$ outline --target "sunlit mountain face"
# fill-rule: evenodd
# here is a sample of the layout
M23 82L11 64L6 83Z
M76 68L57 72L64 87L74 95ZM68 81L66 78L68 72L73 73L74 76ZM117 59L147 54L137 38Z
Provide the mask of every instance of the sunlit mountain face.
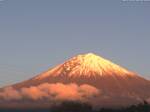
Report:
M49 106L60 103L64 101L71 101L87 103L95 108L110 107L126 107L132 105L138 104L142 102L150 99L150 81L147 80L139 76L135 73L129 71L115 64L110 61L103 58L92 53L80 55L74 57L63 63L45 72L41 73L41 74L26 81L6 87L0 89L0 107L6 106L15 107L22 107L27 106L25 107L39 106L44 107Z

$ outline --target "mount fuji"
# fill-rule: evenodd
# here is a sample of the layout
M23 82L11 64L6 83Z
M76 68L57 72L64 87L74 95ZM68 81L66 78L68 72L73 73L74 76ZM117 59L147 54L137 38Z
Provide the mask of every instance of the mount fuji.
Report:
M126 69L116 64L97 55L92 53L78 55L71 58L65 62L38 75L28 80L6 87L0 89L0 104L6 104L9 102L24 102L28 103L30 101L38 103L42 102L57 102L67 100L80 101L87 102L92 105L96 107L96 106L103 107L111 107L128 106L140 103L149 99L150 97L150 81L143 78L137 74Z

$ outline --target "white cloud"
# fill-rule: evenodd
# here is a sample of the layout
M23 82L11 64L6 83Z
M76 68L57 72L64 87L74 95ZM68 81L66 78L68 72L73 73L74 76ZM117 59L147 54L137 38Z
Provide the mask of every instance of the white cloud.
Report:
M77 100L82 101L86 101L91 98L95 96L100 94L100 91L96 88L93 86L86 84L80 85L80 86L74 83L66 84L59 83L51 84L45 83L37 86L33 86L28 88L21 88L20 90L16 90L11 87L9 87L5 88L1 93L0 91L0 99L7 100L20 100L24 98L27 99L36 101L37 100L44 100L46 98L48 100L56 100L54 101L61 100L61 101L66 100L76 101Z

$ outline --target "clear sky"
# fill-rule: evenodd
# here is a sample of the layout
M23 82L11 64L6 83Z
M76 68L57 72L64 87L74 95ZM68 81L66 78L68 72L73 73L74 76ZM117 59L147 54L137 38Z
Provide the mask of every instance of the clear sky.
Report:
M102 56L130 70L138 73L142 76L150 79L150 10L150 1L137 2L135 1L127 1L123 2L122 0L0 0L0 86L11 84L30 78L48 69L49 68L61 63L73 56L78 54L92 52Z

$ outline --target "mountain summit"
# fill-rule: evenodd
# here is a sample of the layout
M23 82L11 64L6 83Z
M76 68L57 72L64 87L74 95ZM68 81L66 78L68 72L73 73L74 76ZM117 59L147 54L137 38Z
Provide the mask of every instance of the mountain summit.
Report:
M124 76L129 75L133 75L133 73L132 73L127 70L123 68L118 65L112 63L112 62L105 59L97 55L92 53L87 53L89 54L78 55L70 59L64 63L55 67L56 68L51 69L43 74L42 74L35 78L38 79L42 79L51 76L58 76L67 75L69 77L81 77L79 76L90 77L102 76L109 75L119 75Z
M89 99L89 96L99 93L99 97L98 95L94 100L89 100L91 104L99 105L103 107L126 106L136 104L141 102L150 98L150 81L145 79L141 77L137 74L133 72L131 72L126 69L103 58L92 53L87 53L89 54L78 55L74 57L71 58L63 63L40 74L30 79L23 82L12 85L11 86L15 91L17 90L17 94L14 95L18 95L18 90L20 94L22 95L18 98L23 97L24 100L24 94L27 95L25 98L29 96L35 98L33 99L41 98L46 97L50 98L48 94L52 93L51 97L56 97L56 99L61 97L61 99L65 97L65 98L80 99L84 98ZM6 92L11 90L7 89L6 88ZM4 94L0 93L5 96L6 94L5 92ZM13 93L16 93L14 90L13 91ZM35 96L32 94L35 93ZM45 92L46 90L46 93L42 93ZM65 93L63 92L66 91Z

